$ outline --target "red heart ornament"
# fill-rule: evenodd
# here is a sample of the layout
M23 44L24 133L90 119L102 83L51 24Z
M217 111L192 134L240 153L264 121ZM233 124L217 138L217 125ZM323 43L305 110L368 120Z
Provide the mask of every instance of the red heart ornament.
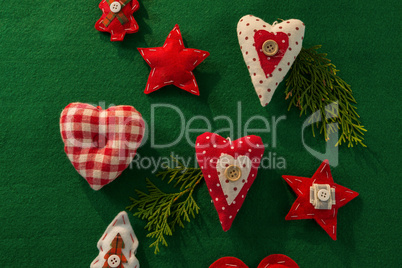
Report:
M211 264L209 268L234 268L232 267L241 268L248 268L248 266L243 262L239 259L234 257L223 257Z
M299 268L299 267L296 262L292 260L292 259L285 255L279 254L273 254L263 259L259 265L258 264L258 268ZM234 268L232 267L241 268L248 268L248 266L238 259L233 257L223 257L212 264L209 268Z
M94 190L98 190L118 177L129 165L136 153L137 149L141 143L145 129L145 125L141 115L133 106L115 106L105 110L88 104L80 103L71 103L62 111L60 119L60 129L62 138L65 145L65 151L69 159L78 173L86 179L89 184Z
M196 143L196 154L198 163L201 168L205 180L210 194L218 213L221 224L224 231L229 230L233 221L241 207L249 190L257 175L258 169L265 149L260 137L254 135L243 137L234 141L231 141L213 133L206 132L198 137Z
M282 32L278 32L274 33L263 30L258 30L254 36L255 48L259 58L261 67L265 73L266 77L269 77L279 64L284 56L289 46L289 40L288 35ZM272 40L276 42L279 47L278 52L275 56L267 57L263 52L261 48L266 40Z

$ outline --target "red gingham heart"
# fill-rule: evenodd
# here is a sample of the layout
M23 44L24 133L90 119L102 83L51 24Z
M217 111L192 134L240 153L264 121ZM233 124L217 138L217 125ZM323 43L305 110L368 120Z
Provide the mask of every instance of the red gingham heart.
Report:
M65 151L69 159L78 173L86 179L89 184L94 190L98 190L118 177L128 166L134 157L137 149L141 143L145 129L145 125L141 115L133 106L115 106L106 110L83 103L71 103L62 111L60 119L60 129L62 138L65 145Z

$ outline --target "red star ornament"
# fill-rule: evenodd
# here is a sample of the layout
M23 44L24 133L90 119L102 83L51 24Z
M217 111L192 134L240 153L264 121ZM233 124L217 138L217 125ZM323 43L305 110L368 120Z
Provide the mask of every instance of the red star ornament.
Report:
M98 31L111 33L111 41L123 41L126 33L130 34L138 31L139 27L137 23L132 14L139 9L139 2L136 0L102 0L99 5L99 8L102 10L103 14L100 19L96 22L95 27Z
M291 209L285 219L288 220L313 219L324 229L333 240L336 240L337 236L337 213L339 208L345 205L353 199L358 196L358 193L335 183L334 182L332 177L328 160L325 160L320 166L313 176L312 178L299 177L286 175L282 176L285 180L298 196Z
M199 95L199 89L196 80L192 71L209 56L209 52L196 49L186 48L184 46L182 36L178 25L175 25L174 29L171 31L162 47L150 48L138 48L139 51L144 59L151 68L151 70L144 93L148 94L168 85L174 85L197 96Z

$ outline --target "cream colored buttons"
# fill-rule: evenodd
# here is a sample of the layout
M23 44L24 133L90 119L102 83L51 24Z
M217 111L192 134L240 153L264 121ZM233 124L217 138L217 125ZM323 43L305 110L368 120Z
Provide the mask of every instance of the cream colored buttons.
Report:
M240 179L241 175L241 169L237 166L233 165L229 165L225 170L225 174L224 172L226 178L231 181L236 181Z
M116 267L118 267L119 266L121 261L119 256L115 255L111 255L108 259L107 261L109 266L113 268Z
M313 184L310 188L310 202L314 207L316 209L324 210L328 210L332 208L332 206L336 204L335 193L335 188L331 188L329 184Z
M110 9L113 13L117 13L121 11L121 6L120 2L116 1L110 4Z
M318 199L325 202L325 201L329 200L330 196L330 192L329 191L325 189L320 189L322 190L319 190L317 195Z
M276 55L279 49L279 47L277 43L273 40L268 40L264 42L262 48L263 53L268 56L272 56Z

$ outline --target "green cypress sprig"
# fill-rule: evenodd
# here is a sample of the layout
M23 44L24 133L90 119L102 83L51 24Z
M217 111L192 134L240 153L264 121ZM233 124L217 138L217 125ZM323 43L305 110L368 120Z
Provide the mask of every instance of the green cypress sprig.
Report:
M302 48L291 69L290 74L286 81L286 99L290 99L289 111L293 105L301 110L300 115L305 114L309 111L314 115L308 120L311 123L320 116L321 120L311 125L314 137L314 126L320 129L320 133L323 133L325 140L328 141L330 134L342 130L336 145L337 146L343 143L348 143L348 147L353 147L354 144L359 144L364 147L367 147L363 142L364 132L367 131L361 123L360 118L356 110L356 100L354 99L350 85L348 84L338 76L336 66L327 58L327 54L316 51L322 46L318 45L307 49ZM332 125L329 123L338 123L338 126ZM332 104L337 103L337 109ZM315 114L316 111L320 111L319 113Z
M164 165L165 170L158 173L155 175L163 180L168 179L168 184L174 182L174 187L179 187L180 192L170 193L166 193L161 190L147 178L146 180L147 184L148 194L136 189L138 199L130 197L132 204L125 208L131 211L137 207L137 212L133 213L135 217L148 221L145 227L149 232L147 236L155 240L149 246L155 248L154 254L157 254L160 250L159 245L168 246L165 236L172 236L177 226L184 228L184 222L190 222L191 217L195 219L195 215L199 213L199 208L193 197L193 193L196 187L201 181L203 176L200 168L188 168L172 157L177 165L173 168Z

